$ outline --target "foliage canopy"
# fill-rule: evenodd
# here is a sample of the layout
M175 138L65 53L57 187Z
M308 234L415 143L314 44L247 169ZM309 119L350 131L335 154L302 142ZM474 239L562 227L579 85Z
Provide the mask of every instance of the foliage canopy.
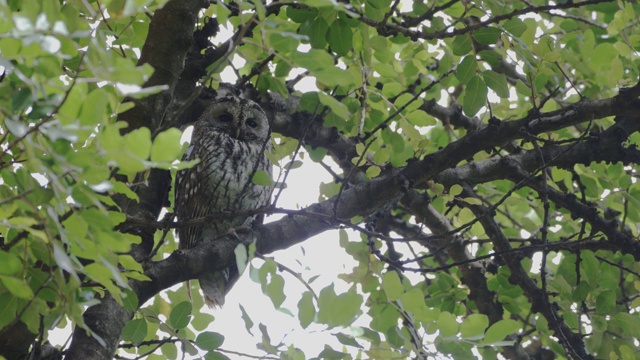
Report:
M251 262L247 270L278 309L292 313L305 329L313 323L333 329L341 346L327 347L319 354L308 354L294 344L271 344L265 325L257 325L264 336L258 347L268 355L286 358L383 358L443 356L497 358L638 358L640 315L640 186L637 182L640 134L640 40L638 18L640 5L623 1L478 1L306 0L301 2L141 0L0 0L0 250L0 354L7 358L39 357L60 350L70 359L126 357L176 358L179 350L208 359L225 359L224 335L205 330L212 319L197 294L191 303L184 289L159 293L204 271L222 268L247 255L234 236L188 251L178 252L172 229L180 225L161 215L171 211L171 177L177 170L194 164L180 163L182 130L199 115L216 88L229 87L262 104L273 122L273 159L284 173L297 171L302 161L322 164L336 181L308 184L321 190L319 202L303 210L271 207L260 212L289 216L255 228L249 253L265 254L292 246L329 229L340 229L339 244L358 265L341 277L350 287L341 294L333 285L317 289L311 279L297 276L309 289L301 294L283 294L285 267L268 258ZM75 326L72 342L63 349L55 349L45 343L51 331L70 322ZM299 299L295 309L281 309L287 296ZM222 84L222 73L235 73L234 84ZM349 327L357 318L367 319L363 326ZM223 39L218 24L234 35Z

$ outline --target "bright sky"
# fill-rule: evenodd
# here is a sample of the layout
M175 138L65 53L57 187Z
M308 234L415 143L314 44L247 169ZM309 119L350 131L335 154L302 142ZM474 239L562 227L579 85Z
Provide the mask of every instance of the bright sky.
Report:
M224 308L211 312L216 318L210 329L226 336L223 348L257 355L262 352L255 349L255 343L260 341L261 335L259 329L255 328L253 337L247 333L241 315L239 304L243 306L255 324L262 323L266 325L273 343L284 342L303 349L308 356L317 355L324 347L325 343L331 343L335 349L341 349L334 337L323 331L326 327L312 324L305 330L300 327L298 319L275 309L270 299L262 293L260 285L251 280L247 270L227 296ZM270 255L278 262L301 274L305 281L316 275L320 275L311 285L317 293L327 285L334 282L337 294L346 291L349 287L341 280L337 278L339 273L350 273L355 261L339 246L337 231L329 231L288 249ZM305 162L303 166L292 171L287 182L288 186L280 198L279 205L285 208L295 209L317 202L319 181L328 182L332 178L317 164ZM283 306L297 316L297 303L306 288L291 275L284 272L286 299ZM263 262L257 259L252 262L258 266ZM274 221L275 217L265 219L267 222Z

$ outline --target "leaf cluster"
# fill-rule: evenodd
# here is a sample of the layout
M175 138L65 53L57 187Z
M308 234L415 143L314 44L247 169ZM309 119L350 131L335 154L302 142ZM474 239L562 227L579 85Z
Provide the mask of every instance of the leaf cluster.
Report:
M164 291L179 278L165 266L207 251L176 252L172 219L161 220L162 211L171 211L171 176L192 163L180 163L182 128L194 121L208 99L203 84L218 91L228 87L262 104L272 120L273 142L272 160L282 170L274 199L285 189L288 174L310 161L323 167L334 181L311 184L319 188L319 201L305 209L264 208L255 212L287 214L282 220L254 228L258 255L292 246L327 230L338 229L340 248L354 259L354 268L340 277L348 287L316 285L317 269L297 269L270 258L248 270L275 308L297 320L303 329L320 328L336 337L317 356L321 358L388 358L444 354L452 358L509 357L633 358L638 339L640 275L638 153L640 122L638 4L603 0L503 2L366 0L362 1L307 0L294 3L277 2L0 0L0 325L0 355L10 358L39 357L50 332L71 322L76 328L67 355L72 358L93 350L103 358L122 356L177 358L180 352L215 360L238 354L222 348L225 336L206 329L214 317L204 311L201 297L189 298L185 289ZM273 344L266 324L258 324L262 338L256 347L271 356L298 359L314 356L294 343ZM211 18L235 33L229 38L192 39ZM180 279L195 278L210 264L185 264ZM287 293L291 280L306 288L298 294ZM247 331L255 330L250 314L242 308ZM261 173L253 181L269 183ZM109 328L97 326L108 319Z

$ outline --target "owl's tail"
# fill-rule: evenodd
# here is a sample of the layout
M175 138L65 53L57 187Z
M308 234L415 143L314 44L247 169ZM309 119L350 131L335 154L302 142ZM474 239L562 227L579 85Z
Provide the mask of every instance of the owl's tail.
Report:
M220 307L224 306L225 298L225 276L222 271L219 271L207 274L202 277L198 279L202 290L204 295L204 299L206 304L209 308Z
M237 266L233 265L223 270L205 274L199 278L200 286L203 292L206 305L211 308L216 307L223 307L225 300L225 296L238 279L240 275L238 272Z

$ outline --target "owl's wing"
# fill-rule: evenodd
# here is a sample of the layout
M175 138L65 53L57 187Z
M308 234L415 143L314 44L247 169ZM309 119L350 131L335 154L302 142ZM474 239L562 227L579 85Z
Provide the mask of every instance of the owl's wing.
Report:
M198 179L199 163L191 168L178 171L176 178L175 200L174 209L179 221L184 221L193 220L205 217L209 212L209 206L204 195L205 190ZM203 225L178 228L179 246L180 249L188 249L196 246L202 232ZM184 161L192 160L197 158L195 149L192 146L187 149L182 159Z

